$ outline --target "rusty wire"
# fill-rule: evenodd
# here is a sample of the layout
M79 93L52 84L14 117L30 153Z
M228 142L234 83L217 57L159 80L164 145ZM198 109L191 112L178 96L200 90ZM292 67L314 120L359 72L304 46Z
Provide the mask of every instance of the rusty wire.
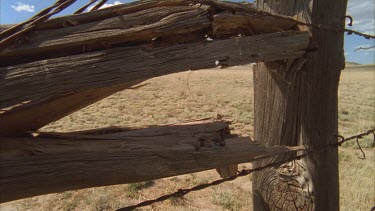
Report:
M165 201L172 198L177 198L182 197L189 193L201 190L209 187L216 186L225 182L234 180L240 177L246 176L254 172L261 171L268 168L274 167L278 167L286 163L302 159L306 157L323 151L333 147L339 147L344 143L355 139L364 157L363 158L359 157L361 159L365 159L365 155L359 144L359 140L368 135L373 134L374 140L375 143L375 128L363 133L352 136L348 138L343 138L345 137L339 135L335 135L335 137L342 139L336 143L332 144L328 144L316 150L306 150L306 152L300 155L295 155L290 152L286 152L291 154L289 158L276 162L271 163L266 165L251 169L244 169L237 174L238 175L233 176L223 179L216 180L206 184L203 184L192 187L193 188L179 189L172 193L161 196L155 199L147 200L135 205L128 206L123 208L117 209L117 211L129 211L138 208L151 205L156 203Z

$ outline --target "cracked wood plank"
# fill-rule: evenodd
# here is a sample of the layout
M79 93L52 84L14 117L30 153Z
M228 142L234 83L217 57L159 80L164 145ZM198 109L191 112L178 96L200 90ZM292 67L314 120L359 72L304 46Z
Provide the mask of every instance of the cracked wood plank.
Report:
M297 29L297 23L289 17L271 15L255 9L252 4L221 2L202 0L189 1L173 0L165 1L144 1L120 5L88 13L61 17L49 20L17 38L12 44L0 50L0 67L33 61L107 49L112 47L134 45L134 43L156 43L170 44L174 42L180 43L193 41L198 42L204 40L204 36L207 35L215 39L232 37L240 34L248 36L258 34L270 33ZM200 36L192 37L194 33L200 34Z
M152 39L164 36L174 36L180 34L188 34L200 30L207 29L211 26L211 22L208 18L208 13L206 9L196 8L187 6L181 7L160 7L148 9L126 15L118 16L107 19L69 27L49 30L37 31L33 31L24 36L23 40L6 47L0 51L0 61L5 62L13 57L43 55L54 53L55 57L62 49L66 52L83 53L99 48L110 48L110 46L120 43L139 42L150 42Z
M0 203L38 195L85 188L130 183L145 181L201 171L241 163L248 162L281 153L304 149L279 146L267 148L246 138L238 138L228 135L228 122L199 121L181 125L171 125L167 126L99 135L85 135L81 137L76 132L75 137L71 136L44 134L44 138L1 138L0 143L0 197Z
M163 47L155 47L151 45L145 45L130 47L121 47L103 51L64 57L0 68L0 109L12 106L28 101L36 101L54 96L80 92L90 89L106 87L138 80L143 80L176 72L216 67L218 60L220 66L232 66L262 61L271 61L298 58L304 55L309 43L309 32L288 31L284 32L246 37L237 37L225 40L210 41L198 43L185 44Z

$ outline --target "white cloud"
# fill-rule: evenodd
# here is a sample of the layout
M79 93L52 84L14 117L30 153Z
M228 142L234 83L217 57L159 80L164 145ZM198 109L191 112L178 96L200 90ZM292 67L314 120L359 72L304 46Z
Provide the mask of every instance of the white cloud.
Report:
M35 7L36 6L27 4L20 2L16 2L16 5L13 5L11 6L15 11L20 12L35 12Z
M102 6L98 9L101 9L109 7L116 5L123 4L121 1L116 1L112 4L108 3L106 3ZM87 11L89 11L97 4L94 5L87 8Z
M361 32L369 34L375 34L375 12L374 14L375 8L375 1L373 0L349 0L348 5L348 9L347 14L353 17L354 21L353 22L353 27L350 27L351 29L360 31Z

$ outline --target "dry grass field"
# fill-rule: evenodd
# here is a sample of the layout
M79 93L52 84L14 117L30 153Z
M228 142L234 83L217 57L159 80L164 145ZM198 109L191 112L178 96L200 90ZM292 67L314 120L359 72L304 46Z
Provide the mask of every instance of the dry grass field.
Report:
M218 114L234 121L233 128L238 133L252 136L253 108L252 72L249 67L237 67L228 69L203 70L169 75L147 81L147 85L138 89L126 90L109 97L42 129L46 131L71 131L110 126L120 126L127 127L179 123L187 120L214 117ZM133 204L184 188L208 182L220 178L214 170L141 183L86 189L30 198L0 205L0 210L112 210ZM363 68L349 68L342 72L339 94L339 129L341 134L345 136L362 132L375 127L375 74L374 65ZM367 157L366 161L358 159L359 152L354 143L347 144L339 150L341 207L343 211L359 210L368 211L375 203L375 155L374 144L370 136L364 142L365 150ZM240 179L201 191L192 193L183 198L177 198L145 208L140 210L252 210L251 181L251 175Z

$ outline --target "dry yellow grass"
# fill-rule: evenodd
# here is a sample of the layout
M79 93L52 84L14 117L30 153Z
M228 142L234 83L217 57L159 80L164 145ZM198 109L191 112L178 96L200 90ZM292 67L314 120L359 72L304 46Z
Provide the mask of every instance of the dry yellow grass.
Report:
M235 121L233 128L238 133L246 135L252 135L253 113L253 92L252 73L249 67L238 67L222 70L203 70L169 75L147 81L148 85L139 89L122 91L42 129L48 131L71 131L110 126L137 126L167 124L182 122L187 120L208 117L214 117L218 114ZM101 187L40 196L3 204L0 210L111 210L169 193L183 187L188 187L208 182L219 178L215 171L207 171L171 178L167 178L147 183ZM339 115L340 133L346 136L375 127L375 70L371 69L344 71L342 75L339 96ZM341 206L342 210L369 210L371 206L375 205L375 187L374 148L366 149L368 160L360 160L356 158L358 151L351 147L340 150L340 168ZM145 208L140 210L252 210L251 177L245 177L237 180L201 191L189 194L184 199L177 198ZM370 139L366 139L366 146L370 147L372 143Z

